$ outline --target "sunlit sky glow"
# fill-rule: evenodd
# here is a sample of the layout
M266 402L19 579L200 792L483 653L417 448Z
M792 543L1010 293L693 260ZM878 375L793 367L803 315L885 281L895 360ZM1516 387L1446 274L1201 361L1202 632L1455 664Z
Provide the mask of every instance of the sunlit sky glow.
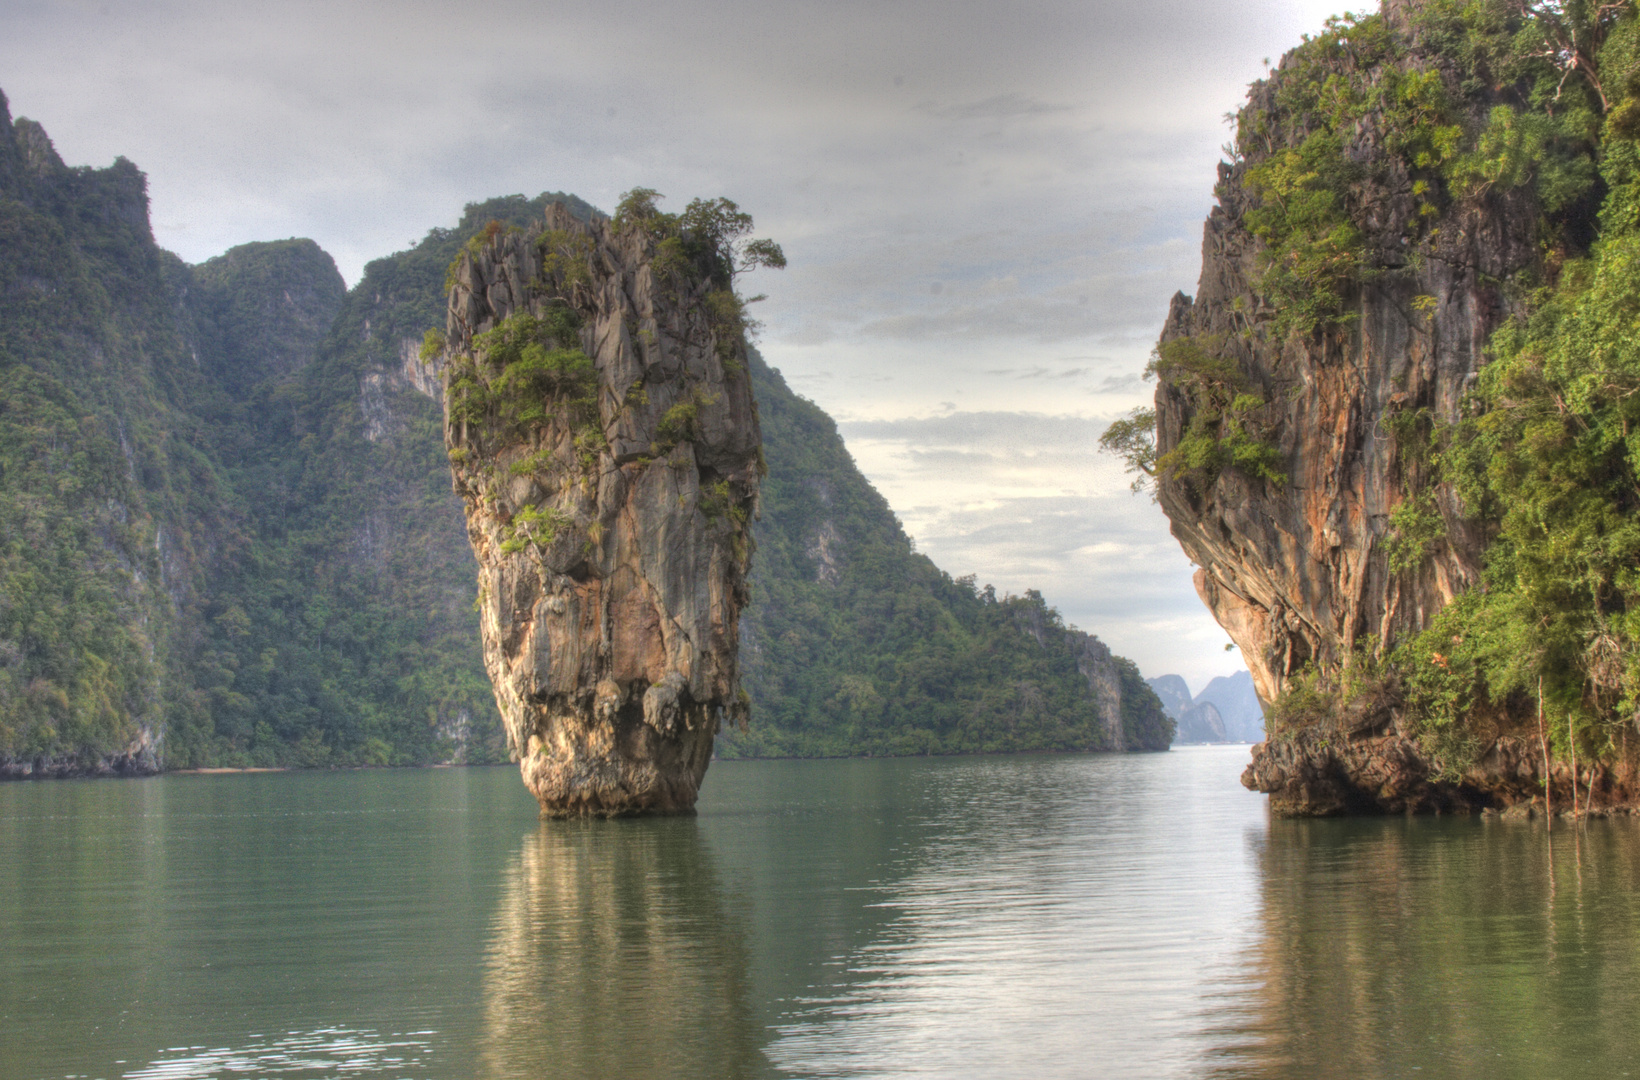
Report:
M1190 586L1190 568L1154 504L1130 493L1119 466L1094 452L1104 422L1150 397L1138 377L1175 290L1193 292L1226 113L1271 60L1341 7L1335 0L1044 0L1034 3L721 0L558 2L306 2L9 0L0 16L0 83L15 114L40 120L69 164L104 165L123 154L147 171L156 239L191 262L247 241L309 235L331 253L351 283L366 263L457 219L463 203L501 194L569 190L608 210L629 187L656 187L676 210L695 195L735 198L788 253L789 270L756 274L763 353L795 387L837 417L851 450L927 553L944 568L1014 592L1035 586L1072 622L1099 635L1151 675L1177 671L1196 688L1241 666Z

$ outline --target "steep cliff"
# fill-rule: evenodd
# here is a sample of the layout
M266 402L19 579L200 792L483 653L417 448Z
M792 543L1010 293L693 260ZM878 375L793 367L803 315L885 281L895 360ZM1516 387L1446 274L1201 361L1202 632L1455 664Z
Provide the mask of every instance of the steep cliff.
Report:
M460 256L450 294L444 379L447 446L480 569L479 597L486 664L525 782L548 815L691 810L720 721L745 719L738 669L738 634L762 460L729 237L711 234L709 226L658 214L651 204L613 222L577 220L560 205L549 208L543 225L524 232L493 226Z
M1169 468L1159 480L1159 499L1177 539L1197 566L1196 583L1203 600L1238 646L1263 702L1273 702L1307 664L1337 668L1364 636L1391 642L1423 628L1429 617L1478 580L1484 537L1465 516L1448 483L1426 491L1443 536L1419 565L1399 572L1391 567L1391 515L1428 477L1420 441L1431 422L1455 422L1489 336L1512 311L1507 284L1538 264L1538 208L1528 192L1488 190L1441 206L1414 190L1420 178L1399 151L1402 119L1366 102L1324 149L1350 178L1342 218L1354 229L1364 271L1344 280L1337 301L1341 318L1298 328L1289 314L1298 301L1267 285L1272 249L1253 218L1274 197L1247 179L1306 145L1322 121L1293 101L1329 78L1376 86L1395 74L1414 73L1458 80L1377 16L1378 47L1328 49L1315 42L1286 57L1269 79L1254 86L1238 120L1240 160L1220 166L1219 200L1204 229L1202 274L1196 297L1175 296L1162 339L1156 400L1158 452L1165 457L1213 424L1210 439L1264 441L1271 467ZM1451 95L1456 119L1471 129L1483 126L1492 95Z
M1563 741L1530 727L1543 692L1517 669L1504 674L1509 651L1539 679L1557 677L1546 636L1493 645L1492 681L1452 659L1481 641L1476 625L1456 625L1457 597L1501 597L1519 583L1496 541L1509 520L1498 499L1508 488L1493 449L1521 450L1520 469L1530 470L1527 435L1504 447L1495 435L1526 394L1519 380L1506 394L1479 377L1502 335L1517 333L1546 303L1540 286L1562 287L1593 241L1604 187L1595 170L1617 160L1597 136L1636 64L1632 25L1621 8L1535 11L1499 3L1394 0L1380 14L1334 20L1251 89L1204 233L1202 274L1196 297L1175 296L1156 356L1155 456L1129 459L1156 472L1159 500L1196 571L1197 591L1240 649L1271 717L1272 740L1257 748L1245 781L1294 813L1511 804L1544 791L1544 776L1606 786L1608 800L1624 799L1630 766L1587 771L1592 750L1617 747L1626 715L1609 718L1578 772L1550 759L1577 755L1579 712L1603 693L1585 678L1559 701ZM1594 636L1615 609L1598 598L1587 621ZM1577 398L1559 396L1563 425L1576 427Z
M1264 739L1264 719L1263 710L1254 689L1249 671L1241 671L1234 675L1216 677L1196 696L1195 701L1213 704L1223 719L1226 731L1232 741L1256 743Z
M156 246L149 231L145 177L123 157L104 170L65 166L39 124L12 119L0 98L0 386L0 776L154 771L163 760L167 716L195 707L189 668L192 618L200 607L205 578L236 522L229 494L192 445L198 427L188 408L201 391L200 361L189 345L188 268Z

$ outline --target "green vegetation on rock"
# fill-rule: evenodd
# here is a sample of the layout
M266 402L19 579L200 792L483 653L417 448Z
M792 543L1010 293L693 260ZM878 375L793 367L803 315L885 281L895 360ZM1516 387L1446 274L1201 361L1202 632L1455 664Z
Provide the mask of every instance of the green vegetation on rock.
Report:
M1640 711L1640 401L1640 151L1632 139L1609 125L1599 149L1606 194L1599 216L1599 237L1587 255L1568 258L1551 283L1531 294L1526 317L1504 327L1492 338L1493 357L1472 395L1472 412L1453 433L1442 463L1470 506L1497 534L1488 550L1485 588L1452 608L1411 649L1412 688L1433 724L1453 723L1473 701L1496 705L1541 696L1563 742L1579 737L1585 753L1613 750Z

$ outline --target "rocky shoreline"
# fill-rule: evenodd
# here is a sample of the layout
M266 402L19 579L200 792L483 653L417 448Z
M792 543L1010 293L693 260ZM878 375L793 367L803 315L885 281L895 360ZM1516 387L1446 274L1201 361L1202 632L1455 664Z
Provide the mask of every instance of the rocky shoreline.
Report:
M1467 765L1447 773L1417 740L1395 729L1351 733L1319 726L1277 736L1255 746L1240 782L1250 790L1270 795L1271 812L1280 817L1312 817L1354 814L1429 813L1500 813L1511 818L1575 812L1603 816L1640 812L1640 769L1632 756L1594 762L1549 761L1549 801L1545 807L1545 756L1536 735L1500 734Z
M149 751L145 750L141 752L100 757L88 762L83 758L74 755L0 758L0 781L15 780L84 778L99 777L132 777L157 775L164 771Z

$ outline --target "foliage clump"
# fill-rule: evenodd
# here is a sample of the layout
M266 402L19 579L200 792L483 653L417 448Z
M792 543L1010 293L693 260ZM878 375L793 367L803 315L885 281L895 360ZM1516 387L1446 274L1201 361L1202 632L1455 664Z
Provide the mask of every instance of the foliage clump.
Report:
M560 294L570 292L578 286L590 285L592 273L591 263L594 247L593 239L585 233L561 229L547 229L535 240L542 257L541 284L547 289Z
M1481 690L1492 702L1525 692L1539 697L1569 731L1588 729L1597 745L1611 740L1617 727L1640 717L1640 435L1640 345L1640 235L1630 225L1605 232L1589 257L1566 265L1556 285L1536 294L1530 316L1502 328L1491 342L1495 359L1482 373L1472 400L1473 413L1459 425L1446 463L1461 493L1497 534L1486 553L1486 588L1470 601L1450 608L1453 636L1476 642L1475 675ZM1616 218L1636 176L1632 144L1606 155Z
M1640 154L1624 119L1636 100L1637 26L1626 5L1569 5L1535 13L1534 39L1562 42L1553 91L1543 71L1535 88L1540 113L1492 112L1476 151L1487 160L1466 165L1464 175L1502 184L1535 183L1546 217L1573 206L1593 185L1586 173L1598 163L1602 201L1585 209L1587 231L1596 238L1587 254L1561 251L1551 279L1526 296L1521 314L1493 334L1490 358L1435 459L1470 513L1490 534L1482 586L1452 603L1397 653L1405 675L1409 712L1424 732L1462 731L1473 716L1498 711L1540 716L1545 736L1559 754L1605 752L1625 740L1624 728L1640 721L1640 431L1640 219ZM1565 154L1569 124L1601 133L1584 159Z
M1531 190L1545 214L1545 237L1553 242L1560 216L1574 209L1596 184L1595 156L1604 103L1599 57L1624 5L1576 3L1532 6L1496 0L1432 0L1412 13L1424 44L1416 49L1379 14L1334 16L1320 35L1304 40L1238 114L1231 153L1253 202L1242 220L1261 245L1257 286L1270 305L1266 332L1273 341L1351 322L1350 300L1357 285L1420 256L1439 233L1435 221L1454 202L1522 188ZM1405 185L1416 211L1404 221L1374 222L1372 211Z
M1377 642L1363 639L1336 663L1320 664L1312 660L1290 678L1287 690L1272 706L1266 719L1267 730L1272 736L1289 734L1302 729L1319 725L1348 728L1377 724L1387 717L1389 707L1395 700L1397 671L1384 658Z
M1189 421L1177 444L1159 457L1154 435L1155 411L1144 407L1112 423L1100 437L1101 447L1124 458L1130 471L1139 474L1133 485L1135 492L1162 477L1177 477L1200 490L1209 487L1226 468L1235 468L1247 475L1277 486L1287 483L1265 397L1251 386L1219 337L1205 335L1167 340L1158 346L1144 372L1147 379L1159 376L1188 402Z
M761 295L742 298L734 284L741 275L760 268L784 269L788 262L779 244L769 238L752 238L753 218L729 198L693 199L680 215L661 211L657 205L662 196L652 189L636 188L623 195L612 222L617 233L641 232L655 245L650 271L656 280L676 290L701 285L705 290L703 301L720 360L735 370L743 370L740 342L757 331L759 325L747 314L747 306L765 298Z
M1189 400L1191 418L1177 445L1155 461L1158 473L1177 475L1205 488L1221 471L1229 466L1279 487L1288 478L1280 468L1280 450L1272 441L1271 426L1265 419L1266 400L1250 385L1235 361L1223 353L1224 343L1210 336L1179 338L1161 343L1147 369L1147 376L1159 376Z
M542 506L525 506L516 511L501 532L500 551L505 554L514 554L529 547L539 552L545 550L566 530L574 525L574 517L555 508Z
M551 304L542 315L519 311L473 339L472 355L454 359L449 376L450 412L452 417L470 425L493 421L514 430L534 428L556 418L566 421L576 433L598 422L596 368L578 342L579 317L567 304Z
M453 288L461 265L465 261L470 261L477 258L485 248L493 243L497 237L522 232L521 228L515 224L510 224L497 219L491 219L478 231L472 234L451 259L446 268L444 283L444 290L446 294Z

